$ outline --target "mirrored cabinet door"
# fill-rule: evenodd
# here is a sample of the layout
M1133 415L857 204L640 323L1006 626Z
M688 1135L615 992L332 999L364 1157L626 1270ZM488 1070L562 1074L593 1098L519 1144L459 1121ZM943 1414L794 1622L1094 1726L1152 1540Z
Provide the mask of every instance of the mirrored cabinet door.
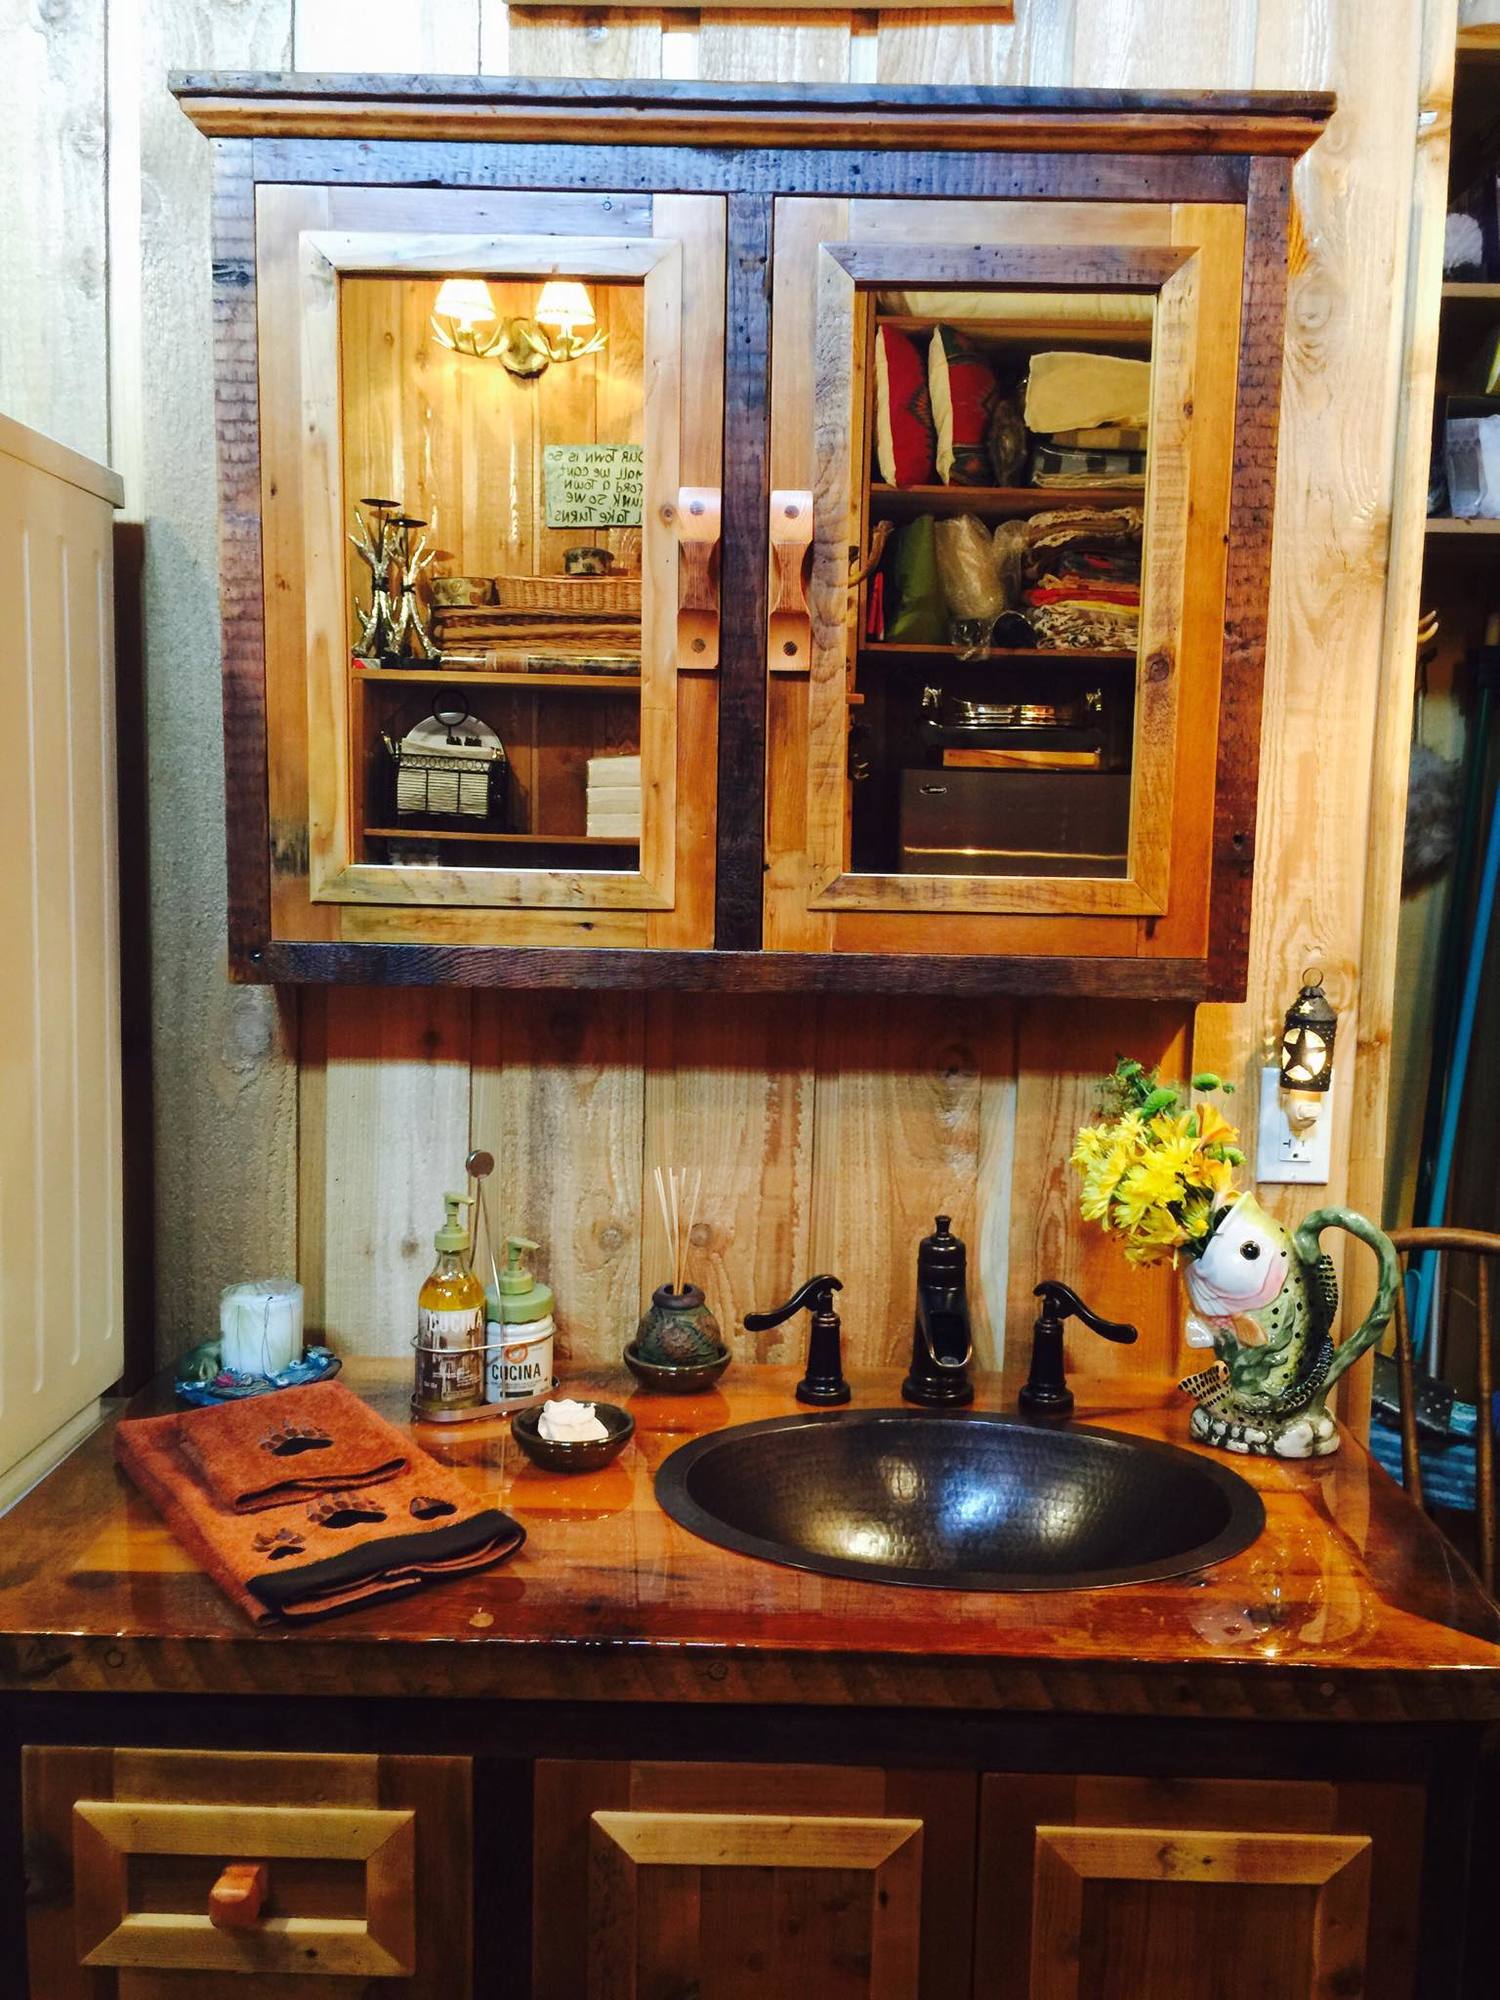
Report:
M513 945L708 946L712 941L725 205L721 197L266 185L257 191L256 216L273 934L276 938Z
M767 944L773 949L945 953L1202 954L1207 933L1244 214L1230 205L787 199L776 204L773 323Z

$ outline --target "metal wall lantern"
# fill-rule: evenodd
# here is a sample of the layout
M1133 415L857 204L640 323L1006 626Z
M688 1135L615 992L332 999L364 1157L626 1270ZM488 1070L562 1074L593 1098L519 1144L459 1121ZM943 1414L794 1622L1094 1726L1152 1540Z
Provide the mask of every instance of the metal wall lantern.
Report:
M1290 1092L1327 1093L1332 1087L1333 1057L1338 1018L1323 989L1321 973L1304 973L1302 989L1285 1015L1280 1047L1282 1088Z

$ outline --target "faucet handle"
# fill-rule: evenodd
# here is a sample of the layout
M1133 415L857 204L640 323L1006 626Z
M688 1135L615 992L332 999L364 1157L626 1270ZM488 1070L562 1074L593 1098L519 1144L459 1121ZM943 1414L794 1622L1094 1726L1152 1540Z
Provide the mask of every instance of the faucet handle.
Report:
M1044 1299L1043 1317L1060 1323L1074 1316L1094 1332L1111 1341L1123 1344L1133 1344L1138 1338L1138 1331L1132 1324L1112 1322L1098 1315L1066 1284L1060 1281L1050 1280L1038 1284L1034 1289L1034 1296Z
M766 1312L746 1314L742 1323L747 1330L754 1332L770 1330L782 1324L799 1310L808 1307L816 1314L831 1315L834 1311L832 1294L843 1289L840 1279L828 1273L808 1279L783 1305Z
M839 1278L824 1273L805 1282L787 1302L769 1312L746 1314L742 1323L748 1332L765 1331L780 1325L805 1306L812 1310L806 1372L795 1390L796 1400L817 1406L833 1406L848 1403L852 1395L841 1368L841 1324L833 1303L833 1294L843 1289Z

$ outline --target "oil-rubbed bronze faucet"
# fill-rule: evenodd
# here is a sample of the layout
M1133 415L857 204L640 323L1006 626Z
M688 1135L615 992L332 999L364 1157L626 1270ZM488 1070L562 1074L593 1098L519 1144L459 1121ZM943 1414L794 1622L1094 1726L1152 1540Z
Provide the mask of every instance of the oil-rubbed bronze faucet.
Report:
M833 1306L832 1294L843 1289L840 1279L826 1273L807 1280L786 1303L768 1312L747 1314L743 1323L748 1332L767 1331L781 1324L806 1305L811 1313L807 1368L795 1391L797 1400L817 1406L833 1406L849 1403L852 1394L841 1368L841 1322Z
M951 1233L949 1215L937 1215L934 1233L921 1241L918 1252L916 1306L911 1369L901 1388L904 1399L926 1406L956 1407L971 1403L975 1394L969 1371L974 1353L966 1293L966 1251L963 1242Z
M1034 1288L1034 1296L1044 1300L1043 1308L1034 1324L1030 1374L1018 1397L1020 1410L1027 1416L1065 1418L1073 1411L1075 1400L1066 1383L1064 1363L1064 1321L1074 1316L1092 1331L1113 1342L1131 1344L1139 1337L1134 1325L1107 1321L1093 1312L1070 1287L1060 1281L1043 1281Z

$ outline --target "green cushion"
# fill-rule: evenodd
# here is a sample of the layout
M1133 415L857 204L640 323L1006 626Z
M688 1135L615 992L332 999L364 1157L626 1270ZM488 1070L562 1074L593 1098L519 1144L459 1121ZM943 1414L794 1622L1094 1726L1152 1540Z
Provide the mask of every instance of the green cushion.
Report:
M894 611L886 620L887 641L942 644L948 639L948 611L939 578L936 551L934 517L925 515L913 519L893 536L885 564L887 586L894 598Z

